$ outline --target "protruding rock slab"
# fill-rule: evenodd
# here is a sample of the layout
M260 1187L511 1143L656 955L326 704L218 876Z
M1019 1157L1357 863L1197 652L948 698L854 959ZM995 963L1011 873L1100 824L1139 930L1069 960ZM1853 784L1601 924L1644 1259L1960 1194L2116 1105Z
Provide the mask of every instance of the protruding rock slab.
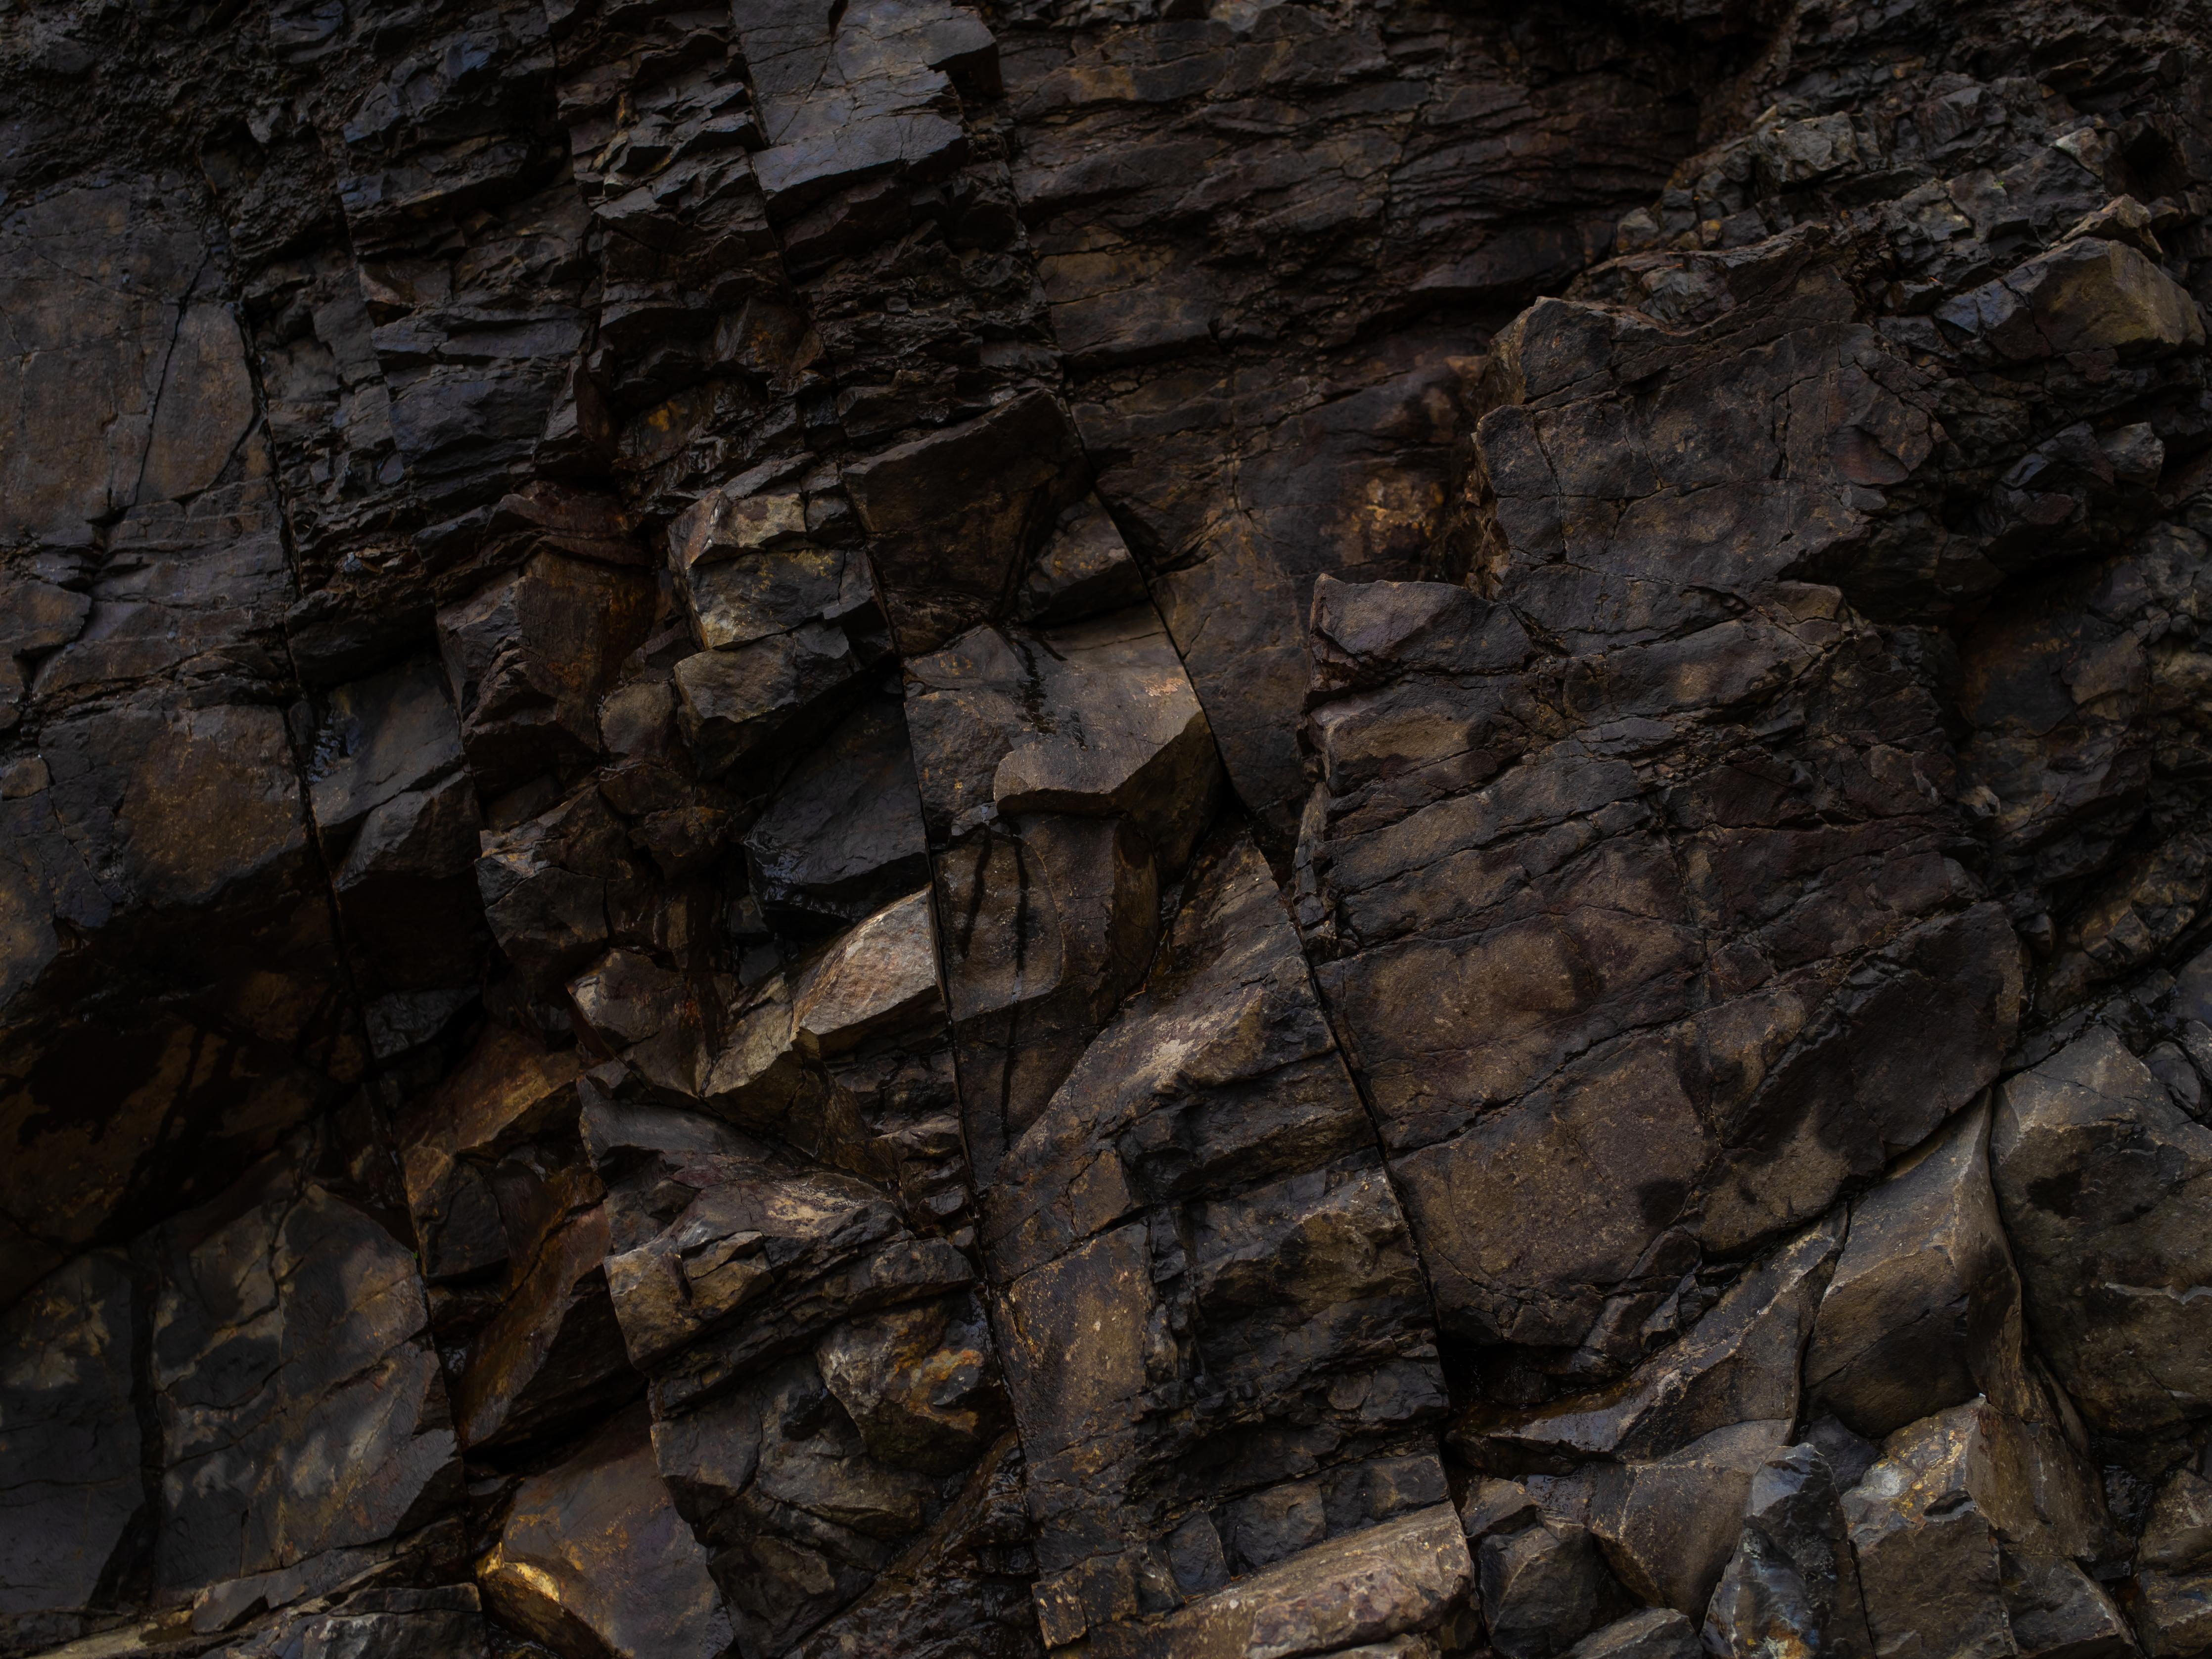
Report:
M2212 1402L2212 1298L2198 1292L2212 1278L2212 1132L2184 1114L2154 1074L2106 1027L2094 1027L2039 1066L2008 1081L2000 1091L1990 1146L1997 1190L2025 1285L2028 1318L2059 1379L2094 1425L2139 1433L2185 1419Z
M1474 1586L1474 1571L1457 1516L1446 1503L1316 1547L1156 1621L1090 1632L1088 1650L1116 1659L1144 1659L1161 1654L1174 1659L1283 1659L1362 1650L1394 1638L1436 1632L1465 1608ZM1085 1634L1084 1626L1049 1591L1040 1591L1039 1609L1048 1643L1058 1646Z
M477 1575L486 1604L496 1614L569 1659L721 1659L734 1648L731 1619L707 1566L707 1555L678 1514L654 1462L645 1412L634 1408L611 1421L568 1461L525 1481L516 1492L494 1548L477 1563Z
M1858 1434L1877 1440L1906 1424L1983 1395L2015 1413L2029 1409L2019 1282L1997 1208L1988 1160L1989 1114L1979 1103L1897 1166L1888 1178L1852 1204L1849 1242L1820 1306L1805 1360L1808 1413L1832 1413Z
M1051 629L979 628L907 665L908 714L927 829L936 847L940 914L946 918L946 981L960 1054L967 1140L985 1178L1005 1147L1027 1127L1149 962L1159 928L1158 888L1179 874L1217 801L1221 774L1206 720L1167 635L1148 605Z
M1016 398L975 420L893 448L846 469L845 483L870 539L870 554L900 653L908 658L935 650L974 625L1000 620L1010 608L1028 561L1046 538L1061 511L1079 499L1087 481L1076 435L1055 398L1036 391Z

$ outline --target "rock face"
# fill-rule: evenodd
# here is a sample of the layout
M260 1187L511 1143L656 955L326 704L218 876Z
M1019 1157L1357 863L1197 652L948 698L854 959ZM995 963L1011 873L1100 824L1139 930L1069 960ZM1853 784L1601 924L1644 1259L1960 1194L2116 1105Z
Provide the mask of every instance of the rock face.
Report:
M2212 1646L2212 21L2192 4L1307 3L1307 0L744 0L727 9L546 0L38 3L0 18L0 1659L2189 1659Z

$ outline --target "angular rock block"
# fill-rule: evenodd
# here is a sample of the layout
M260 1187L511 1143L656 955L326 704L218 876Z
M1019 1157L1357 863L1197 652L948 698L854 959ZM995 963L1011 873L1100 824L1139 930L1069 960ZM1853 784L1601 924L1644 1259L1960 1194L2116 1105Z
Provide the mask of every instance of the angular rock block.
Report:
M1166 1615L1163 1632L1213 1627L1209 1592L1249 1608L1226 1581L1267 1571L1299 1550L1343 1548L1445 1495L1431 1430L1443 1404L1419 1272L1358 1099L1335 1051L1265 863L1241 836L1203 852L1147 985L1098 1036L983 1188L983 1251L1004 1296L997 1316L1011 1398L1027 1455L1047 1640L1144 1643L1146 1615ZM1228 1493L1198 1475L1213 1457L1237 1456L1240 1473Z
M439 614L437 628L446 672L461 718L463 743L483 795L493 799L542 775L566 775L592 758L598 740L598 703L623 659L644 640L652 616L652 586L643 571L574 559L548 550Z
M1862 1437L1878 1439L1910 1422L1982 1395L2014 1413L2033 1410L2031 1386L2026 1379L2019 1285L1989 1171L1987 1109L1977 1103L1923 1147L1901 1159L1887 1180L1853 1204L1848 1243L1820 1305L1804 1363L1808 1413L1833 1415Z
M935 847L940 908L959 921L947 930L946 981L960 1051L969 1147L984 1171L1035 1117L1119 1000L1142 973L1158 934L1158 889L1182 870L1215 804L1220 770L1205 716L1158 620L1147 605L1042 632L981 628L907 665L908 714L925 827Z
M635 1407L610 1421L568 1461L522 1483L514 1494L494 1547L476 1564L477 1583L489 1609L567 1659L645 1659L685 1655L719 1659L733 1650L734 1632L728 1609L708 1571L705 1553L677 1513L656 1467L646 1414Z
M1042 392L1009 400L972 422L899 446L846 469L845 485L869 538L869 554L899 652L908 658L937 650L971 627L1000 620L1010 609L1030 556L1038 550L1062 511L1079 498L1087 482L1075 434L1056 399Z
M1772 1457L1754 1475L1746 1504L1743 1531L1705 1613L1704 1644L1714 1654L1734 1656L1768 1651L1776 1642L1862 1659L1873 1652L1857 1568L1834 1474L1818 1446L1802 1442Z
M476 788L462 769L462 734L434 663L422 659L331 690L307 769L309 805L349 933L364 953L370 988L387 995L473 985L480 972L483 934L471 876L482 823Z
M2212 1165L2212 1133L2181 1112L2158 1080L2107 1028L2094 1027L2039 1066L2008 1081L2000 1091L1990 1144L1996 1188L2021 1267L2028 1316L2058 1378L2092 1424L2143 1431L2183 1419L2212 1391L2198 1329L2212 1310L2191 1291L2212 1273L2212 1242L2197 1218Z
M754 893L766 913L836 922L858 921L890 897L926 884L930 872L912 750L902 708L888 699L870 699L795 766L744 836Z
M2070 1603L2068 1638L2099 1639L2106 1603L2076 1564L2102 1557L2111 1536L2101 1491L2083 1455L2056 1425L2024 1424L1979 1402L1954 1408L1899 1430L1883 1443L1883 1456L1843 1498L1875 1654L1887 1655L1941 1644L1952 1651L2016 1652L2012 1612L2018 1607L2026 1625ZM2075 1595L2056 1597L2046 1586L2052 1579L2078 1583Z

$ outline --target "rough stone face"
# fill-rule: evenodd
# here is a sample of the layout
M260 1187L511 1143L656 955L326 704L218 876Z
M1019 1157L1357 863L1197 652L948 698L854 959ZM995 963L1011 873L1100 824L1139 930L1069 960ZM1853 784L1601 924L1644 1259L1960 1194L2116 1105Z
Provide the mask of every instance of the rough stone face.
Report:
M151 1565L157 1596L171 1601L228 1581L292 1571L319 1589L348 1575L346 1555L433 1519L458 1478L455 1432L413 1257L372 1215L274 1160L215 1205L182 1215L156 1235L161 1274L148 1335L160 1443L161 1512Z
M1457 1517L1447 1503L1310 1549L1240 1583L1195 1601L1163 1620L1153 1632L1099 1632L1091 1638L1098 1651L1115 1655L1165 1651L1210 1658L1231 1655L1279 1656L1375 1651L1386 1638L1446 1629L1471 1592L1473 1575ZM1040 1608L1048 1642L1054 1638L1055 1607L1048 1601Z
M2196 1218L2198 1189L2212 1166L2212 1133L2179 1109L2158 1079L2107 1030L2098 1028L2002 1088L1991 1147L1999 1191L2021 1260L2030 1316L2067 1390L2097 1425L2154 1426L2185 1418L2212 1392L2197 1334L2199 1304L2189 1291L2209 1277L2203 1253L2211 1247Z
M2208 1619L2212 1619L2212 1577L2204 1571L2212 1559L2212 1484L2185 1468L2172 1474L2159 1490L2142 1533L2129 1612L2144 1647L2155 1656L2197 1651L2205 1644Z
M924 884L927 878L927 845L915 787L913 755L902 706L884 698L866 702L785 780L744 838L757 897L767 913L787 910L799 917L858 921L886 898Z
M1562 7L1255 0L753 0L726 9L576 0L239 0L166 6L46 0L0 16L0 1659L2183 1659L2212 1649L2203 1177L2212 1160L2212 26L2190 5L1626 0Z
M1799 1361L1835 1267L1842 1228L1832 1223L1808 1232L1737 1281L1686 1334L1603 1395L1528 1410L1499 1412L1478 1408L1462 1418L1454 1437L1484 1464L1555 1472L1558 1465L1596 1458L1639 1459L1671 1453L1713 1431L1746 1422L1794 1421L1800 1401Z
M1036 1118L1121 997L1139 981L1158 935L1158 890L1181 873L1215 806L1220 766L1206 717L1155 611L1142 605L1046 630L979 628L907 665L908 715L926 830L937 848L939 911L959 921L947 928L946 980L961 1060L968 1142L986 1173Z
M706 1568L705 1554L678 1516L655 1466L645 1413L634 1408L605 1425L568 1463L523 1482L515 1491L495 1547L476 1564L477 1579L486 1604L510 1624L564 1656L616 1655L626 1659L694 1653L715 1659L732 1650L732 1630L728 1613Z
M1648 1608L1590 1634L1568 1650L1583 1659L1686 1659L1701 1650L1698 1632L1685 1617L1669 1608Z
M81 1610L98 1610L102 1583L148 1504L142 1468L143 1434L133 1401L137 1362L132 1281L127 1263L108 1255L89 1253L50 1276L10 1310L3 1333L8 1368L0 1373L0 1494L4 1494L4 1553L0 1553L0 1628L12 1646L52 1645L85 1633Z
M1856 1432L1875 1440L1921 1417L1982 1395L2014 1413L2029 1409L2030 1387L2022 1373L2020 1292L1989 1171L1987 1110L1978 1105L1898 1164L1887 1181L1853 1204L1848 1243L1823 1297L1804 1361L1808 1411L1834 1416Z
M2109 1525L2094 1476L2059 1425L2024 1424L1982 1402L1953 1408L1899 1430L1884 1443L1884 1455L1843 1499L1875 1654L1915 1651L1940 1644L1950 1651L2016 1652L2011 1609L2016 1605L2031 1616L2051 1600L2023 1583L2016 1558L2051 1564L2045 1571L2079 1575L2078 1563L2103 1554ZM2094 1593L2077 1597L2075 1637L2106 1636Z
M1795 586L1700 633L1701 644L1632 643L1584 669L1572 655L1534 664L1518 615L1497 606L1323 584L1315 623L1349 662L1318 666L1311 724L1323 772L1299 855L1311 888L1301 915L1310 942L1333 957L1319 971L1365 1075L1449 1325L1486 1341L1589 1347L1594 1369L1617 1369L1637 1348L1633 1332L1704 1249L1737 1249L1825 1206L1853 1176L1871 1175L1990 1080L2018 1013L2020 955L2012 931L1942 854L1910 766L1876 784L1874 750L1816 746L1802 761L1757 763L1775 782L1742 796L1748 759L1717 760L1762 719L1803 732L1795 717L1744 711L1832 698L1896 720L1917 702L1834 592ZM1854 826L1798 827L1784 779L1827 776L1869 805L1887 787L1891 807ZM1879 866L1887 872L1870 909L1845 903L1825 884ZM1941 741L1924 724L1879 740L1884 757ZM1717 732L1693 713L1656 718L1709 698ZM1848 1057L1878 1045L1878 1064Z
M1290 923L1258 853L1240 836L1204 852L1146 987L1098 1037L997 1169L983 1194L983 1249L1004 1297L1000 1320L1013 1411L1028 1455L1048 1641L1056 1644L1186 1602L1169 1620L1211 1620L1195 1610L1222 1581L1444 1498L1431 1428L1444 1403L1419 1269L1358 1100L1324 1024ZM1231 1482L1200 1473L1233 1458Z
M288 1651L357 1654L363 1659L428 1659L431 1655L453 1655L458 1659L475 1659L487 1651L487 1634L479 1597L473 1585L454 1584L423 1589L362 1589L312 1599L283 1618L218 1650L228 1659L273 1659Z
M1714 1653L1729 1656L1784 1650L1866 1656L1873 1651L1853 1550L1833 1472L1818 1447L1807 1441L1775 1455L1754 1475L1746 1505L1743 1531L1706 1613L1705 1645Z

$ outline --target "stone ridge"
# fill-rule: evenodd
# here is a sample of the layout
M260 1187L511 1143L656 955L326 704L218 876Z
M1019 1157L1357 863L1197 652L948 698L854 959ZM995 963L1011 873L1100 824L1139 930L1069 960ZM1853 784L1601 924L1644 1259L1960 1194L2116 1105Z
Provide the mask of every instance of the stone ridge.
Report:
M2156 1659L2212 1649L2212 12L2124 0L42 0L0 15L0 1659Z

